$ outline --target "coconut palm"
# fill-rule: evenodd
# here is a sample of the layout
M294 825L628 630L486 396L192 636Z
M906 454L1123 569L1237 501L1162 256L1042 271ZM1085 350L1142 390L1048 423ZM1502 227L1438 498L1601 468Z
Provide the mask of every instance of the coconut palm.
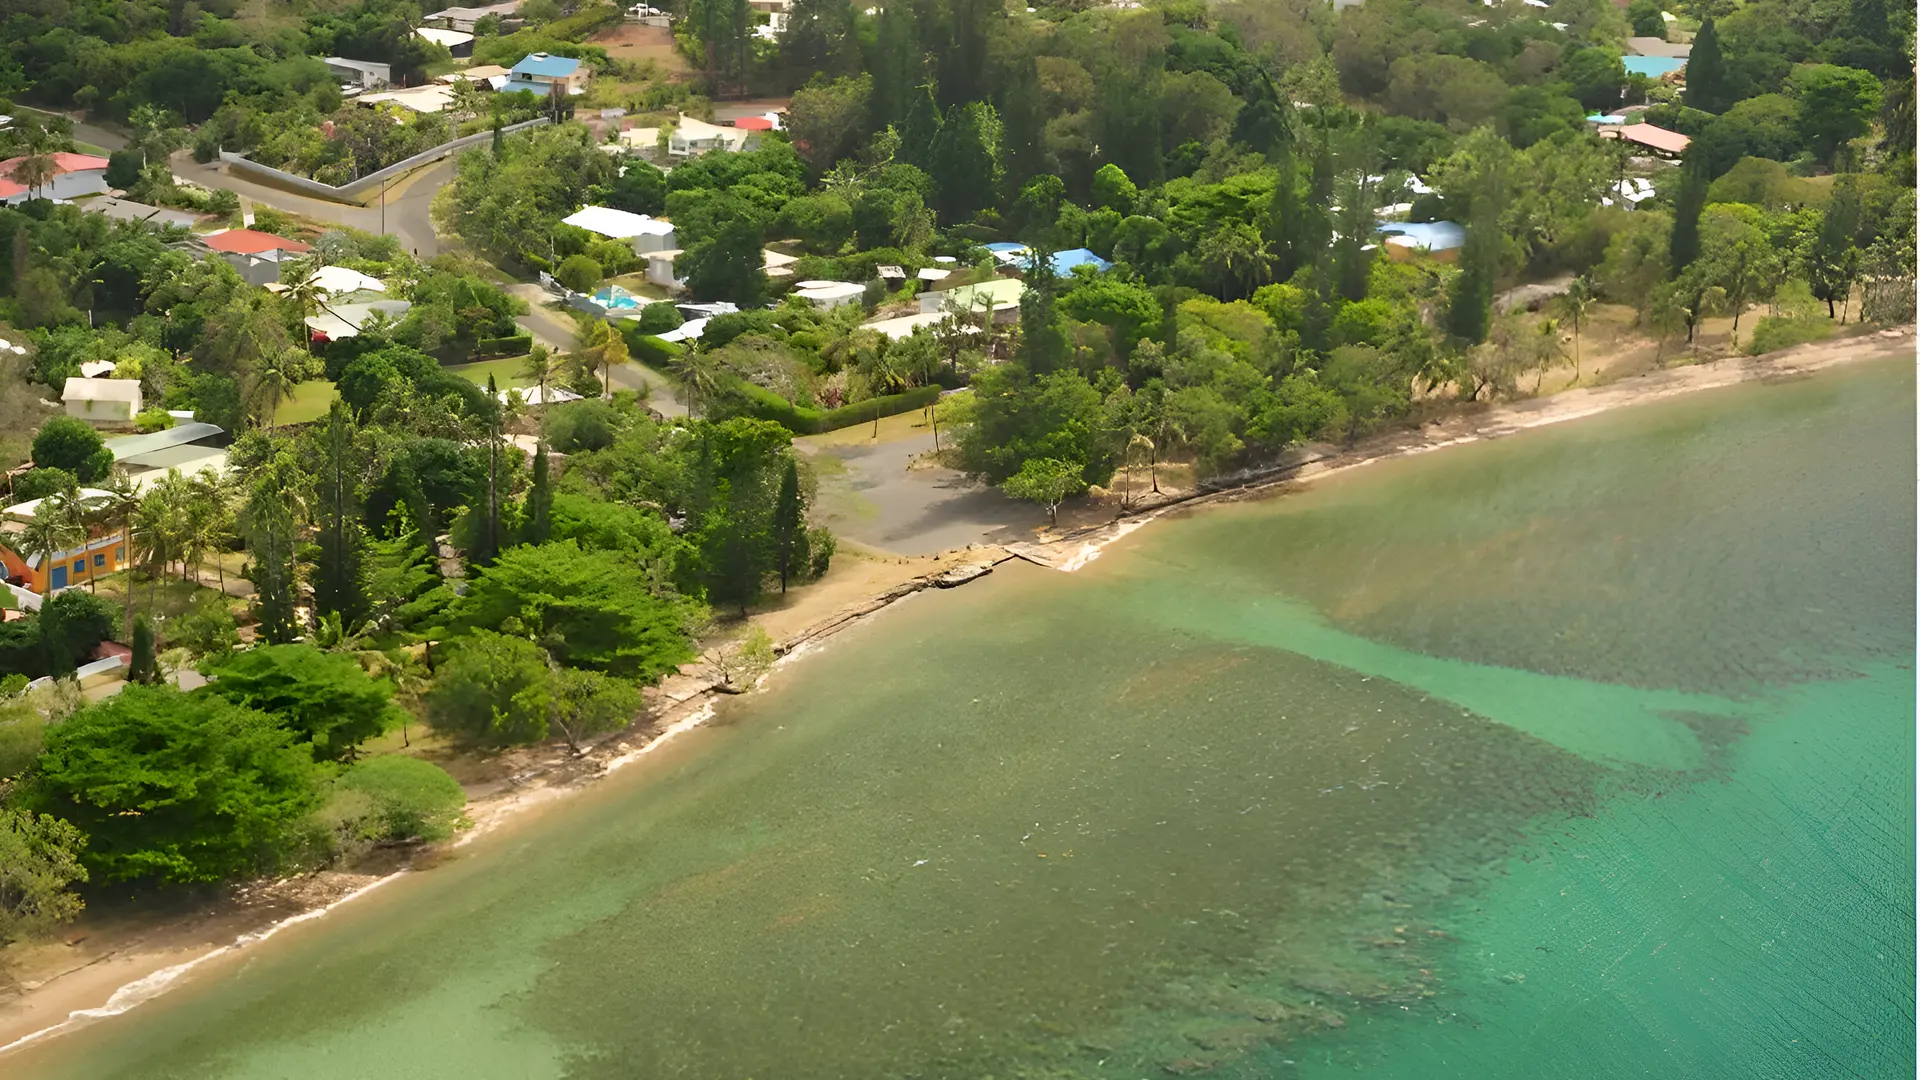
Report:
M117 468L99 487L105 494L99 501L98 511L103 521L117 525L122 535L118 563L127 576L123 596L127 639L131 640L133 618L131 553L132 549L132 520L140 505L140 491L124 470Z
M301 319L301 333L302 343L306 351L311 355L313 333L306 325L306 320L325 307L325 290L315 281L319 266L316 260L307 262L302 272L296 274L281 294L283 300L295 307L297 316Z
M71 492L63 492L43 499L20 535L23 552L30 558L38 557L41 566L46 567L50 587L53 565L57 557L85 543L86 531L76 511L77 501Z
M1562 306L1571 323L1575 372L1575 383L1579 383L1581 362L1580 333L1588 311L1596 301L1590 280L1584 276L1577 276L1569 284L1562 298Z
M548 383L558 372L553 355L545 346L536 344L532 348L522 367L521 374L535 383L539 390L539 401L544 405L550 401L547 392Z
M285 353L263 355L253 366L248 379L249 397L256 414L264 408L267 418L269 431L273 430L278 405L292 397L302 365L299 350L293 350L291 357Z
M224 562L218 556L230 547L234 533L234 493L232 485L222 476L209 470L198 473L188 481L193 510L189 516L196 539L196 549L203 554L208 551L215 552L218 586L224 594Z
M727 382L730 374L724 362L705 349L693 348L671 359L668 366L671 373L681 382L691 413L696 414L711 405Z

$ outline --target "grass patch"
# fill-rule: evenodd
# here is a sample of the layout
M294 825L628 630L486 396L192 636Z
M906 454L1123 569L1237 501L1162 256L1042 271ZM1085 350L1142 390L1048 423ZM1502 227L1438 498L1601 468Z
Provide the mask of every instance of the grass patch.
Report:
M458 375L481 386L485 385L490 374L494 379L497 386L502 389L513 387L523 388L532 385L532 381L521 374L526 361L526 356L515 356L459 365L449 365L444 368L447 372Z
M275 413L275 424L296 424L313 422L325 416L337 396L333 382L323 379L314 379L297 384L291 397L280 405Z

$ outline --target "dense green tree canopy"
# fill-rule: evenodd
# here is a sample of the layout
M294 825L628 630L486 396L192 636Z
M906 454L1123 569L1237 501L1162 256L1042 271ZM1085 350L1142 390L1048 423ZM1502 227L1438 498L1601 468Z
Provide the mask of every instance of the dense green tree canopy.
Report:
M82 860L99 881L147 879L178 883L209 882L270 869L287 853L285 847L318 801L315 766L290 731L265 714L208 694L184 694L171 687L129 687L103 702L91 705L48 731L45 749L23 796L26 807L71 821L89 836Z

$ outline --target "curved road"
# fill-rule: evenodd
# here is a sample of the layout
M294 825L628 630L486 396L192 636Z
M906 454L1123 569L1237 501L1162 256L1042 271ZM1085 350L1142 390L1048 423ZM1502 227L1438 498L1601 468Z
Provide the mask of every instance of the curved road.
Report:
M378 203L367 207L344 204L288 192L228 173L214 163L200 164L187 151L178 151L169 160L175 176L211 188L224 188L251 199L254 203L367 232L394 234L415 256L428 259L440 251L431 221L430 208L433 197L453 176L454 162L451 157L402 179L389 190L384 212Z

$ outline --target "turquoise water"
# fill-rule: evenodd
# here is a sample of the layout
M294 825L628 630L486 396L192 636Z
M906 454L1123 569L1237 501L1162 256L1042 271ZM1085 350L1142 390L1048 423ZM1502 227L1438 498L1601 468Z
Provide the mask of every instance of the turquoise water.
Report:
M1787 384L1732 388L1343 475L1296 495L1154 525L1073 576L1013 567L967 589L913 598L778 673L768 692L731 704L714 728L559 807L198 977L151 1005L0 1062L8 1074L56 1077L1276 1077L1907 1076L1914 1063L1914 458L1911 365L1889 362Z

